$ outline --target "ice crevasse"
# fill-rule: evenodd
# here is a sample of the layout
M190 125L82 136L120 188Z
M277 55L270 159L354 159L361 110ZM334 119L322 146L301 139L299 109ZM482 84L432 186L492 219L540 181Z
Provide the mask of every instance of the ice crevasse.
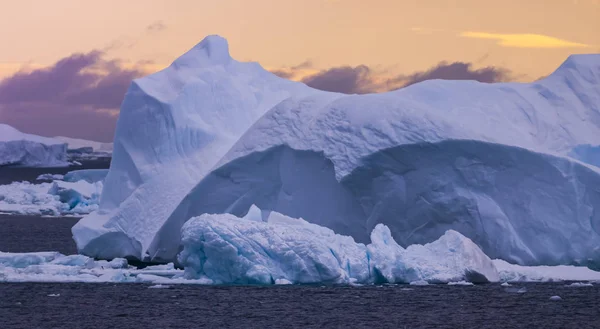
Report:
M523 265L592 264L600 260L600 169L594 161L600 140L600 55L572 55L551 76L531 84L511 83L484 84L471 81L427 81L384 94L352 95L324 92L274 76L255 63L240 63L230 58L226 40L212 35L175 61L168 69L133 82L123 103L115 137L113 161L105 183L99 210L81 220L72 230L79 250L86 255L102 258L126 257L159 262L175 261L181 246L181 228L188 219L208 213L244 216L254 203L267 214L273 211L323 226L360 243L369 243L372 230L384 223L399 246L430 243L452 229L474 241L488 256Z

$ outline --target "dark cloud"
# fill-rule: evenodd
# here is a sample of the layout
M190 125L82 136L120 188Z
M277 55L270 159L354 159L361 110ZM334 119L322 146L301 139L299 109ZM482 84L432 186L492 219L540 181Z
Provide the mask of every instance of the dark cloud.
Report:
M359 65L361 66L353 67L347 66L331 68L306 77L302 79L305 84L313 88L327 91L344 93L349 94L361 94L375 92L377 87L373 80L374 78L370 68L364 65Z
M290 70L286 70L280 69L282 70L271 70L270 72L278 76L279 77L286 79L291 79L295 76L295 72L294 72Z
M405 87L422 81L434 79L457 80L474 80L486 83L509 81L516 77L507 69L497 67L473 68L473 63L457 62L451 63L441 62L426 71L417 72L407 75L403 74L390 76L389 72L374 70L365 65L361 65L354 67L348 66L336 67L328 69L303 77L301 81L314 88L321 90L351 94L359 94L389 91ZM295 78L301 70L313 67L311 61L307 62L285 69L271 71L276 75L289 79ZM480 61L485 60L488 56L484 56Z
M166 29L168 27L161 21L157 21L151 24L146 27L146 31L149 33L155 33L160 32Z
M471 63L457 62L451 63L441 62L436 66L424 72L417 72L408 76L400 76L395 79L404 80L403 87L405 87L420 82L433 79L454 80L474 80L485 83L502 82L510 79L510 71L506 69L493 67L487 67L474 70Z
M102 51L93 51L83 54L74 54L57 62L53 66L28 72L19 72L0 81L0 122L7 123L27 132L45 135L65 135L103 141L112 140L118 109L131 80L144 74L140 69L127 69L117 60L104 60Z

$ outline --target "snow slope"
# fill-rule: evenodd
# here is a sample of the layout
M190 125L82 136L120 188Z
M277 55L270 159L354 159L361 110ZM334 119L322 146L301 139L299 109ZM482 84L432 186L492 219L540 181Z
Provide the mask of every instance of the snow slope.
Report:
M432 242L451 228L475 241L490 256L521 264L554 264L587 263L600 260L600 190L600 169L586 156L576 156L583 145L600 146L600 55L573 55L547 79L529 84L484 84L471 81L428 81L385 94L345 95L312 90L306 86L275 77L254 63L238 63L229 57L226 40L210 36L162 72L134 81L126 97L118 124L113 159L99 211L83 219L72 229L80 252L99 258L126 257L157 261L173 261L179 249L180 230L187 219L206 213L230 213L242 217L254 203L266 212L276 211L292 217L300 217L366 243L370 233L380 222L386 225L400 246Z
M67 144L69 150L75 150L87 148L92 148L93 152L112 153L113 151L113 143L105 143L80 139L73 138L61 136L57 136L53 138L56 139Z
M10 165L32 167L57 167L68 166L66 150L68 146L59 140L23 133L8 125L0 123L0 166Z
M108 259L123 256L146 258L145 253L156 232L183 198L200 179L204 177L246 130L262 115L284 99L316 92L304 85L278 78L265 70L256 63L240 63L230 57L226 40L217 36L209 36L162 71L133 81L122 104L116 130L111 167L106 179L99 211L84 218L72 229L79 251L91 256Z

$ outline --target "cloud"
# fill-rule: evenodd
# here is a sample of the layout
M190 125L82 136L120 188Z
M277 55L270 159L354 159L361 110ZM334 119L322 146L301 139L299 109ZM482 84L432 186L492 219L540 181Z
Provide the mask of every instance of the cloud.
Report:
M14 126L24 131L44 135L66 135L103 141L112 140L118 109L131 80L145 74L143 70L135 66L127 68L121 61L104 59L104 52L97 50L91 52L74 54L60 60L50 67L18 72L0 81L0 121Z
M157 33L166 30L167 28L166 23L165 25L163 21L156 21L146 27L146 31L149 33Z
M364 65L354 67L348 66L336 67L325 70L303 78L301 81L313 88L327 91L351 94L357 93L358 94L371 93L377 90L377 85L374 80L374 76L370 68Z
M457 80L474 80L486 83L509 81L515 78L509 69L490 66L482 68L474 68L472 63L460 62L441 62L427 70L407 74L391 74L387 71L375 70L365 65L335 67L323 70L298 78L297 73L288 69L284 70L272 70L273 73L282 77L303 82L312 88L328 91L350 94L360 94L389 91L405 87L422 81L434 79Z
M398 81L402 82L402 86L405 87L420 82L433 79L454 80L474 80L485 83L490 83L507 81L511 79L511 73L508 69L493 67L491 66L478 69L474 69L472 63L458 62L451 63L441 62L438 65L428 70L421 72L417 72L407 76L399 76L395 78Z
M587 48L593 46L586 44L573 42L549 36L537 34L508 34L492 33L469 31L465 31L458 34L461 37L480 39L487 39L496 40L497 44L503 47L526 48Z

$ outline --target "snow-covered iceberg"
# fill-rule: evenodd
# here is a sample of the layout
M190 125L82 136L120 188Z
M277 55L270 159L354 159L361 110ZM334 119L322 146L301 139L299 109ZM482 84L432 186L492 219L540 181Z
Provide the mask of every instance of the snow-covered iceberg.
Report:
M337 284L360 283L409 283L415 281L425 281L435 283L467 280L477 282L494 282L499 280L498 274L492 262L473 242L454 231L448 231L437 241L424 245L413 245L405 249L398 245L391 236L389 229L381 224L377 225L371 234L371 243L367 245L355 242L353 238L336 234L331 230L302 220L287 217L272 211L266 222L238 218L230 214L210 215L206 214L189 220L182 229L183 250L179 256L179 263L184 266L187 279L208 279L218 284L273 284L277 282L306 283L333 283Z
M81 220L73 229L74 237L80 252L95 257L108 259L127 256L146 260L146 251L158 230L194 185L204 177L248 128L266 112L285 99L294 96L300 96L317 92L303 84L278 78L255 63L240 63L230 58L227 41L219 36L210 36L173 62L168 68L144 78L133 80L122 104L116 130L111 167L107 176L99 210Z
M69 165L67 161L67 145L59 140L23 133L8 125L0 123L0 166L48 167L65 167Z
M113 151L113 143L105 143L87 140L67 137L61 136L57 136L53 138L67 144L68 150L73 151L85 153L102 153L111 154Z
M230 213L239 217L245 215L252 204L330 228L339 234L351 236L358 242L368 243L370 233L380 222L386 225L400 246L429 243L451 229L471 238L489 256L520 264L583 264L600 260L600 171L587 152L579 157L581 146L600 146L600 55L573 55L548 78L529 84L510 83L484 84L471 81L428 81L385 94L347 95L319 91L276 77L253 63L238 63L230 58L225 39L209 37L173 63L167 70L133 82L124 102L118 124L112 163L99 211L81 220L72 230L80 252L99 258L127 257L156 261L174 261L180 247L180 229L189 218L208 213Z

